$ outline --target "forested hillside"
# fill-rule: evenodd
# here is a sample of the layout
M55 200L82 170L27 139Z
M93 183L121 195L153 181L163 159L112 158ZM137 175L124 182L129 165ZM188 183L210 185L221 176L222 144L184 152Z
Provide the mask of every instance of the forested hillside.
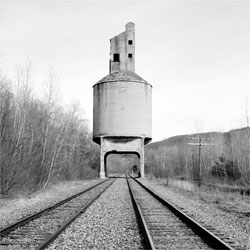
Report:
M201 144L207 144L201 146L200 157L200 161L201 177L203 182L218 181L230 184L237 184L246 186L250 186L250 127L234 130L224 133L215 132L186 135L172 137L165 140L149 144L145 149L145 158L146 170L149 175L153 175L157 177L164 177L168 176L174 178L186 179L192 181L199 179L199 146L194 144L199 144L197 138L202 138Z
M29 192L46 187L48 183L63 180L82 179L97 175L97 170L99 163L99 149L92 141L91 135L88 131L86 122L82 117L82 113L75 104L68 108L63 107L59 101L55 75L52 70L46 76L43 84L42 97L39 99L34 96L32 86L34 82L31 72L31 66L28 61L25 66L18 68L16 76L13 81L8 79L3 75L0 75L0 196L24 190Z

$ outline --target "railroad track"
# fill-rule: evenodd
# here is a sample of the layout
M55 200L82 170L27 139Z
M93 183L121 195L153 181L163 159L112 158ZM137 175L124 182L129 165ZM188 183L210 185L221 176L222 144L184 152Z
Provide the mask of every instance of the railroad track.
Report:
M216 235L214 229L208 226L204 227L195 221L188 215L184 213L176 207L157 195L134 178L130 177L127 180L133 205L135 209L140 227L143 234L143 240L146 249L202 249L238 249L230 239L224 236L220 236Z
M13 249L44 249L52 242L80 215L110 186L117 179L108 179L89 188L58 203L39 212L25 218L5 228L0 230L0 248Z

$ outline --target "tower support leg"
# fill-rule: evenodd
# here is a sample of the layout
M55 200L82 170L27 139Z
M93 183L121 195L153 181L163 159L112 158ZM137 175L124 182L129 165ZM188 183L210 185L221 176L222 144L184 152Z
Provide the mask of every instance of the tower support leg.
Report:
M103 149L103 138L101 138L101 145L100 160L100 171L99 175L100 173L100 178L106 178L105 169L105 163L104 159L105 153Z
M145 178L144 165L144 139L142 139L141 142L141 147L140 162L140 176L141 178Z

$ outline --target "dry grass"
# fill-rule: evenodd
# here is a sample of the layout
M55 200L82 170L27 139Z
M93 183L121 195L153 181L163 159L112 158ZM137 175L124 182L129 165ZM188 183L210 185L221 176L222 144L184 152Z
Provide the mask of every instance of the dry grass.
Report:
M197 189L198 187L192 183L188 182L189 181L179 180L170 180L169 182L169 186L170 186L181 189L188 191L193 191L191 192L197 191Z
M189 191L196 191L198 187L195 185L187 181L179 180L170 179L168 180L165 178L150 178L150 180L152 180L156 182L161 185L168 186L184 190Z
M191 192L197 194L201 197L210 197L214 200L219 202L226 201L230 203L231 201L235 203L240 203L244 205L246 202L246 205L250 204L250 196L245 195L241 195L239 192L235 192L223 191L220 189L216 187L212 188L208 186L203 186L199 187L196 185L188 181L171 179L167 183L167 179L163 178L159 178L161 179L154 179L154 182L155 181L161 185L168 186L182 190Z
M203 194L208 194L212 196L213 196L214 199L220 200L224 200L243 203L246 202L249 204L250 204L250 196L240 194L240 192L235 191L231 191L221 190L221 189L216 187L212 188L207 186L203 186L199 189L199 193L202 195Z
M167 187L174 188L178 193L178 191L190 192L190 194L200 200L207 203L212 204L217 207L225 211L240 214L249 214L250 208L250 196L242 195L238 192L231 192L222 190L216 187L212 188L208 186L203 186L199 187L194 184L184 180L169 180L168 183L166 179L162 178L160 179L154 179L153 181L159 183L157 184L163 185Z

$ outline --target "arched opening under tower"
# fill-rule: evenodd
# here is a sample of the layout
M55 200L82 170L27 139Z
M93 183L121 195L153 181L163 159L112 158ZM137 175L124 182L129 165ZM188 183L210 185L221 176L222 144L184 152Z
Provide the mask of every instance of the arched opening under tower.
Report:
M119 175L131 174L135 177L140 177L140 155L138 152L122 151L110 151L105 154L104 159L104 165L106 176L106 177L121 176Z

